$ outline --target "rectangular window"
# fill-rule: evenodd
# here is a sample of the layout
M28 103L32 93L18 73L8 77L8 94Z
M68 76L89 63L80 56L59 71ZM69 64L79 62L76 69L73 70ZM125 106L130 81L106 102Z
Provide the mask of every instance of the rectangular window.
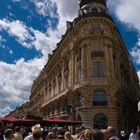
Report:
M78 76L79 80L83 79L83 72L81 66L82 65L79 65L78 70Z
M64 88L68 87L68 75L65 75L64 78Z
M91 57L104 57L104 49L102 44L98 42L95 42L93 46L93 49L91 53Z
M65 60L64 65L64 71L68 70L69 64L68 60Z
M91 57L104 57L104 52L102 51L95 51L91 52Z
M79 48L76 53L77 57L77 61L80 61L81 59L81 48Z
M102 62L95 62L97 63L93 63L93 77L96 78L103 78L104 76L104 63Z

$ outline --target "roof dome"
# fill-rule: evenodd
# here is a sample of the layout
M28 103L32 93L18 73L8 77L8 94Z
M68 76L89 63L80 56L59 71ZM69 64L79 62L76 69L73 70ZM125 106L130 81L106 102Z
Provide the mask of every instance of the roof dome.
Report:
M80 2L80 7L84 7L83 6L91 3L94 2L102 4L106 7L106 1L108 0L79 0Z

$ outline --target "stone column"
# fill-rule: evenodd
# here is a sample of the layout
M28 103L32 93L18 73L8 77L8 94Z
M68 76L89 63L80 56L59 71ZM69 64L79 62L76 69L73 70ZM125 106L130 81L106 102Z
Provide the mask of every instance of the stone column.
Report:
M113 59L113 50L111 46L109 46L109 50L110 56L109 54L110 61L109 59L110 65L110 72L112 79L114 76L114 66L113 62L114 64Z
M85 44L82 48L82 66L83 74L83 78L86 79L87 77L87 58L86 60L87 54L87 46Z
M86 56L87 70L87 77L88 79L91 78L91 50L89 44L88 45L86 48L86 51L87 55Z

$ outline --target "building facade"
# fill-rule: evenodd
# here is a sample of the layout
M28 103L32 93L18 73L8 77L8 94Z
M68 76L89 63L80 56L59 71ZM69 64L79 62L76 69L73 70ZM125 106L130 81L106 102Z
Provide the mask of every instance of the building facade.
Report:
M10 112L7 116L14 116L18 118L22 118L26 117L29 113L29 109L30 105L29 107L30 103L31 102L27 102L21 105L21 106L16 108L15 110Z
M110 16L106 4L106 0L81 0L79 4L80 8L78 17L72 22L67 21L67 29L61 40L57 45L56 49L49 56L48 62L40 73L38 77L34 82L32 87L30 99L30 112L36 115L48 118L59 117L66 119L75 119L81 120L84 126L94 128L105 128L109 125L113 125L119 129L126 128L131 128L137 125L137 105L139 98L139 80L123 40L114 22Z

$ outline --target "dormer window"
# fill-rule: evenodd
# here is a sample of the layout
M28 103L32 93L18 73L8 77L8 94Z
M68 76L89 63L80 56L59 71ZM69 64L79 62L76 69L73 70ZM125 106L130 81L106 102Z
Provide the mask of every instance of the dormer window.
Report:
M94 12L98 12L98 9L94 8L90 11Z

